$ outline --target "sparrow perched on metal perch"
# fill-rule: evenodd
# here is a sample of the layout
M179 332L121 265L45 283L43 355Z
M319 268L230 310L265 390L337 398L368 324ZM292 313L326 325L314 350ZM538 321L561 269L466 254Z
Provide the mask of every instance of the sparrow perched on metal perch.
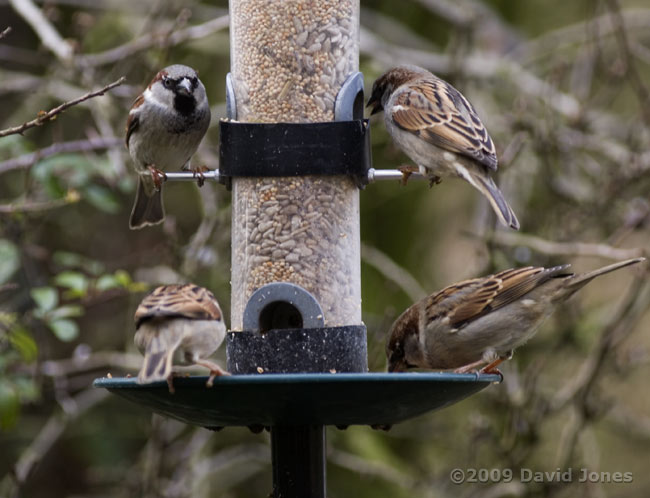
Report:
M401 314L392 326L386 349L389 372L405 371L409 368L452 369L460 373L477 370L484 365L480 372L493 373L501 362L511 357L514 350L531 338L544 320L553 312L556 307L596 277L645 260L645 258L637 258L616 263L587 273L576 275L567 271L569 264L550 268L530 267L505 270L490 276L463 281L449 286L417 302Z
M159 286L139 304L135 314L136 333L134 339L135 345L144 356L144 362L137 379L138 383L143 384L161 380L168 382L170 392L174 392L172 366L174 362L204 366L211 371L206 385L211 388L214 377L229 374L207 358L217 350L225 337L226 329L221 310L215 297L209 290L192 284Z
M134 167L138 173L138 187L129 225L132 230L160 223L164 220L164 212L161 189L165 176L164 170L178 169L190 170L199 176L199 185L202 185L202 174L205 168L193 168L189 166L190 159L197 149L209 126L211 115L205 89L195 70L185 65L172 65L161 70L154 78L142 94L135 99L128 117L126 131L126 145L134 162Z
M406 181L411 172L417 171L430 178L432 184L441 182L442 177L450 176L464 179L481 192L489 201L500 222L517 230L520 222L489 174L497 169L497 157L493 142L471 103L457 90L448 83L419 67L410 65L404 65L389 70L375 81L367 107L372 107L372 115L383 110L387 130L397 145L417 164L418 168L401 168Z

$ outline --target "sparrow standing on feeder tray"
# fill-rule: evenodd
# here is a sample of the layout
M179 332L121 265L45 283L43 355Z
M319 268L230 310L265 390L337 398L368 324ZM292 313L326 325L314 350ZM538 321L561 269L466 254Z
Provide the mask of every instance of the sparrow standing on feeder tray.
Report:
M576 275L566 271L570 264L551 268L531 267L505 270L490 276L468 280L454 284L417 302L401 314L392 326L386 349L389 373L404 371L409 368L452 369L459 373L474 371L484 365L480 372L490 373L499 372L496 368L501 362L511 357L514 350L531 338L544 320L553 312L556 307L596 277L645 260L645 257L620 262L583 274Z
M165 379L169 386L169 392L174 392L172 380L173 376L172 365L175 359L180 363L204 366L211 371L206 386L211 387L215 377L229 374L207 358L216 351L225 338L226 328L220 307L212 292L204 288L191 284L179 285L175 284L158 287L140 303L135 314L136 333L134 339L135 345L144 356L144 362L137 379L138 384L144 384Z
M199 187L203 184L202 172L207 171L205 167L193 168L189 166L190 159L197 149L209 126L211 116L205 88L194 69L183 65L172 65L160 71L141 95L137 97L132 106L127 120L126 137L126 145L134 162L134 167L138 173L138 183L136 197L130 219L130 229L136 229L161 223L164 219L161 186L166 177L164 171L178 168L192 171L198 176Z
M497 171L497 158L494 145L471 103L457 90L448 83L417 66L405 65L389 70L375 81L367 107L372 107L372 114L384 111L386 128L395 142L417 165L417 169L407 167L401 168L405 182L413 171L418 171L431 179L431 184L439 183L444 176L459 177L467 181L484 195L503 224L514 229L519 229L519 223L513 211L489 175L491 171Z

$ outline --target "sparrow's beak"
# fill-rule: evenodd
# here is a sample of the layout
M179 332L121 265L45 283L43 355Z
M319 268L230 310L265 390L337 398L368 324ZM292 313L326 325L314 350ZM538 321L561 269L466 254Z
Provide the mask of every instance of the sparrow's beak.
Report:
M192 85L191 81L187 78L183 78L177 85L177 89L178 91L187 95L191 95L192 93Z
M408 370L408 366L402 357L398 359L394 355L390 354L388 360L388 365L387 369L389 373L396 372L404 372Z
M380 99L378 98L374 95L372 95L369 100L366 106L366 108L373 106L371 113L371 115L373 115L382 111L384 109L381 105Z

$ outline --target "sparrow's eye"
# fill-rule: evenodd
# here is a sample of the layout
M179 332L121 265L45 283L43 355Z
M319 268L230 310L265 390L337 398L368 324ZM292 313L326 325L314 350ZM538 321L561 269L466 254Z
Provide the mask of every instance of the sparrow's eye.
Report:
M162 81L164 87L167 88L172 88L173 84L173 83L172 79L168 77L164 77Z
M191 80L190 79L193 88L196 88L198 84L198 78L196 77L192 77Z

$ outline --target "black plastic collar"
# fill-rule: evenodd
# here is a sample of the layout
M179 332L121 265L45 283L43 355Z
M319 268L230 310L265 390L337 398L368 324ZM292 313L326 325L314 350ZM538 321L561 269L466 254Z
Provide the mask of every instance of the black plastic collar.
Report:
M221 179L230 189L232 177L285 177L311 175L348 175L353 177L361 189L368 183L368 171L371 166L370 131L368 120L337 121L313 123L255 123L220 120L220 161L219 170Z

